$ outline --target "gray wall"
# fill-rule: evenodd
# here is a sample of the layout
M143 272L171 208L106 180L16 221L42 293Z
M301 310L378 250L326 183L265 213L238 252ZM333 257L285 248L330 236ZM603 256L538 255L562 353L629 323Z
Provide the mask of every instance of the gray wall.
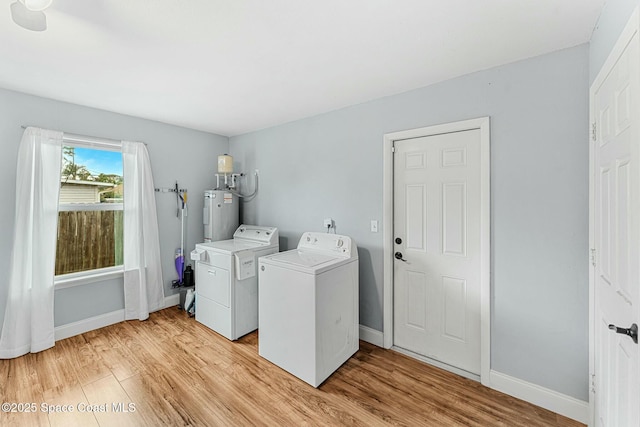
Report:
M581 46L469 75L431 86L230 139L230 149L236 163L245 171L260 170L260 193L255 200L244 205L244 222L280 227L282 250L295 247L303 231L322 230L323 217L333 217L339 234L351 235L358 245L360 257L360 324L382 331L383 253L382 229L378 234L369 231L370 219L382 221L382 140L385 133L485 116L491 116L492 264L492 369L585 401L588 397L588 45Z
M8 275L13 234L17 151L22 134L21 125L25 124L73 133L107 138L143 141L147 143L156 187L174 187L176 179L181 187L189 190L189 214L186 231L187 253L202 239L202 194L205 189L213 187L217 156L228 151L228 138L220 136L89 108L0 89L0 141L3 151L0 161L0 180L5 190L0 209L0 264L0 270ZM57 326L124 308L122 279L102 282L55 291L55 322ZM160 235L161 256L166 296L172 295L171 280L177 278L174 266L174 251L180 244L180 222L176 217L176 202L174 193L157 193L156 197ZM0 283L0 319L4 319L4 311L7 291L6 280Z

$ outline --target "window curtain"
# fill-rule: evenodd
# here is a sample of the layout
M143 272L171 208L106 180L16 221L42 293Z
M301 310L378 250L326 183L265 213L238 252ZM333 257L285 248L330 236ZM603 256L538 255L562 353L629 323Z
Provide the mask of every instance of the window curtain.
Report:
M136 142L122 141L122 145L124 184L124 242L123 246L124 262L125 320L135 319L144 320L149 317L149 313L164 307L164 289L160 259L159 237L154 186L148 151L143 143Z
M23 134L19 149L17 163L15 219L13 246L8 285L8 291L0 341L0 358L4 359L17 357L30 352L37 352L53 347L55 343L54 328L54 283L58 209L58 200L60 185L63 132L59 132L28 127Z

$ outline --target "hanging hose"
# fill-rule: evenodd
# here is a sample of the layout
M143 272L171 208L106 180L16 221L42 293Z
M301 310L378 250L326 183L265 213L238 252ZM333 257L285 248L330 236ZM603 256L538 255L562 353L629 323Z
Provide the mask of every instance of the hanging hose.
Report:
M245 201L249 201L250 200L257 195L258 191L259 183L258 172L256 171L254 175L254 192L248 195L243 195L231 189L229 189L225 190L241 198L246 199Z

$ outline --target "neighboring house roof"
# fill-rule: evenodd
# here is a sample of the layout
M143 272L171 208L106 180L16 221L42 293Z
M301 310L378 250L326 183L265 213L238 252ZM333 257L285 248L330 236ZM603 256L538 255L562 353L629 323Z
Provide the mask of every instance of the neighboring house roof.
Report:
M77 203L101 203L101 194L108 191L112 191L115 186L113 183L109 183L93 181L73 180L68 180L62 177L59 198L59 202L62 204Z
M111 183L94 181L77 180L67 179L63 177L62 177L60 181L64 184L85 185L93 186L108 187L115 187L115 184Z

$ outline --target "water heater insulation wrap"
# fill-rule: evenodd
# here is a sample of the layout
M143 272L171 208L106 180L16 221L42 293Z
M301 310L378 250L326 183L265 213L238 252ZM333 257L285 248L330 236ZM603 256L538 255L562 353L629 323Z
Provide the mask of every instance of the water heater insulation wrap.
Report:
M233 157L229 155L225 154L226 155L222 155L218 156L218 173L221 174L229 174L233 173Z

